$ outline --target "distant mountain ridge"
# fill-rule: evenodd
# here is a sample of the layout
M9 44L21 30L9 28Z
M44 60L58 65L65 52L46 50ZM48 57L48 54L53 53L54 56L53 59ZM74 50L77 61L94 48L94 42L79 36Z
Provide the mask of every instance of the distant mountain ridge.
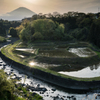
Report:
M2 16L0 16L0 19L9 20L9 21L16 20L22 20L24 18L32 17L32 16L36 14L36 13L24 7L20 7L10 12L5 14Z

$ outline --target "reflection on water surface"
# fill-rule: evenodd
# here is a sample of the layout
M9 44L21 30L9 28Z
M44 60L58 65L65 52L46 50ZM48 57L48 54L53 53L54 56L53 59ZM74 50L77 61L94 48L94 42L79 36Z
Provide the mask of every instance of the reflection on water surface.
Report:
M79 56L80 57L90 57L96 54L91 50L90 49L85 47L86 48L70 48L69 51L70 52L75 54Z
M59 73L71 76L82 78L88 78L99 77L100 75L100 64L96 65L95 65L88 67L87 67L81 70L77 71L66 72L60 71Z

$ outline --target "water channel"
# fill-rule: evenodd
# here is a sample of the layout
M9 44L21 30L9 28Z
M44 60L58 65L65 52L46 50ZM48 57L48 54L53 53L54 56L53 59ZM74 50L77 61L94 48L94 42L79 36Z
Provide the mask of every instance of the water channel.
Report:
M8 65L5 61L4 62L0 56L0 69L3 69L9 77L11 75L13 76L10 78L14 78L16 77L20 78L20 81L17 83L24 83L25 85L29 85L33 87L37 87L38 86L44 88L45 88L48 90L44 92L42 91L34 91L30 90L31 92L35 92L42 96L44 100L100 100L100 90L94 90L86 93L86 92L81 93L77 93L77 92L73 90L74 91L70 90L61 88L62 87L55 86L52 84L50 84L35 78L30 75L30 73L25 73L24 71L13 66L13 62L12 61L11 65ZM90 71L90 67L88 67L80 71L74 72L67 72L67 75L74 75L75 77L75 74L77 78L77 76L83 77L85 75L86 75L88 70L88 72ZM91 77L95 76L96 71L95 67L99 69L98 72L97 76L100 76L100 70L99 65L96 67L97 66L93 66L92 65L93 69L90 73L88 73L90 75L94 75L89 77ZM80 73L80 75L78 75L76 74L78 73L76 72ZM91 72L94 72L94 74L91 74ZM83 75L82 72L84 73L85 71L85 74Z
M47 91L43 93L40 91L33 91L41 95L43 98L45 100L95 100L95 99L97 95L100 91L100 90L96 90L91 92L81 94L77 93L71 93L71 90L69 93L66 88L66 90L65 90L59 87L55 86L52 85L39 80L34 78L29 75L26 75L23 71L19 69L14 68L13 69L11 65L13 65L12 63L10 66L5 63L7 62L4 62L0 57L0 69L2 69L9 75L11 75L13 72L13 74L12 78L16 77L20 77L20 79L21 79L19 83L24 83L25 76L27 76L26 81L25 79L25 84L27 84L31 86L36 87L39 85L41 87L43 87L47 89ZM96 99L96 100L100 100L100 99ZM55 98L56 96L56 99ZM72 99L69 99L70 98Z

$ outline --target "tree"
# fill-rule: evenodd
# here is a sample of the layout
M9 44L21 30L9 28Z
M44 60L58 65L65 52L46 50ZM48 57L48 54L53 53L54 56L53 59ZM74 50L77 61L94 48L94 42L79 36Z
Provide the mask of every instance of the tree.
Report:
M8 80L6 75L5 74L3 70L0 70L0 99L3 100L12 100L13 99L12 97L14 90L13 92L14 88L14 85L10 79ZM14 100L15 100L15 99L14 98Z
M27 28L23 28L20 32L20 35L19 36L21 40L26 41L31 41L32 36L31 31L28 27Z
M56 25L52 20L48 19L39 19L34 21L33 20L32 27L33 27L35 32L39 32L43 35L44 39L50 39L51 38L55 28L56 28Z
M16 27L17 33L19 37L21 30L25 27L23 25L19 25L21 26Z
M100 47L100 18L96 19L95 19L90 28L89 40L94 44L99 47Z
M43 40L44 37L43 36L40 32L35 32L32 37L32 40Z
M92 23L91 19L87 18L84 18L80 23L78 26L81 28L86 27L90 27L91 23Z
M15 28L11 27L10 26L9 33L12 37L18 37L17 32L17 30Z

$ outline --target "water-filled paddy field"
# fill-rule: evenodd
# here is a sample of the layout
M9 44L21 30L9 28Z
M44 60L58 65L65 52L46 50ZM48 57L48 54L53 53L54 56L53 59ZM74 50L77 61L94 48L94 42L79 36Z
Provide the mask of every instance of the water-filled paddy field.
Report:
M93 56L97 56L95 52L89 48L80 46L79 47L75 46L74 48L72 47L69 48L69 47L64 44L64 46L60 46L56 45L53 44L53 46L50 44L43 44L37 45L37 44L31 47L27 47L21 48L20 44L19 47L20 47L18 50L18 46L15 50L14 53L18 53L16 55L22 60L28 61L26 62L32 67L37 66L42 67L46 69L54 70L58 73L60 73L59 72L63 74L82 78L87 77L95 77L100 76L99 73L100 68L99 67L99 62L96 62L96 64L92 64L90 58L93 57L92 61L96 59L93 59L96 57ZM35 91L38 93L42 96L43 96L45 100L54 100L54 97L58 97L58 99L56 100L62 100L63 97L64 99L64 100L68 99L68 98L73 96L77 99L75 100L87 100L91 99L95 100L100 91L98 90L93 91L90 93L91 92L80 94L76 93L72 93L57 89L55 86L56 90L57 91L52 91L52 87L53 89L54 87L45 84L34 80L33 79L29 80L29 77L26 82L26 84L32 85L32 83L35 87L39 84L38 83L43 87L46 87L48 91L43 94L40 92ZM90 63L91 66L85 66L89 64L83 64L84 63L84 59L88 60L87 62ZM10 69L8 67L4 70L8 73L12 71L12 69ZM22 81L20 82L23 82L24 75L20 76L20 75L17 77L22 77ZM16 75L18 73L13 70ZM42 60L38 59L41 58L42 58ZM77 59L77 60L74 59L78 58ZM89 61L88 59L86 58L89 58ZM81 61L81 62L78 61L82 60ZM35 50L35 55L34 53ZM79 50L79 55L78 53ZM63 62L65 63L60 63ZM62 70L65 69L67 70ZM72 43L71 45L73 45ZM83 66L81 65L85 65ZM58 67L59 69L57 69ZM55 70L56 68L57 70ZM35 84L36 82L36 86ZM76 52L73 52L74 51ZM77 66L79 67L76 67ZM76 71L73 71L74 70Z
M61 44L60 45L56 44L58 45L51 43L38 43L34 45L30 48L23 48L19 47L18 49L18 46L15 50L16 52L20 51L25 53L26 52L30 53L32 56L32 54L36 54L36 59L32 59L31 57L31 60L29 64L32 66L38 66L43 68L52 70L57 72L63 74L76 77L89 78L96 77L100 76L99 70L100 72L99 63L100 62L93 64L90 60L93 56L95 59L96 53L88 47L86 46L87 47L83 46L82 48L83 43L81 46L81 44L77 46L76 45L75 43L71 44L68 45L70 46L63 44L65 45ZM19 57L25 59L26 55L18 54ZM37 51L37 55L36 53ZM88 59L89 57L90 59ZM88 64L89 63L91 64ZM98 69L95 69L96 68Z

